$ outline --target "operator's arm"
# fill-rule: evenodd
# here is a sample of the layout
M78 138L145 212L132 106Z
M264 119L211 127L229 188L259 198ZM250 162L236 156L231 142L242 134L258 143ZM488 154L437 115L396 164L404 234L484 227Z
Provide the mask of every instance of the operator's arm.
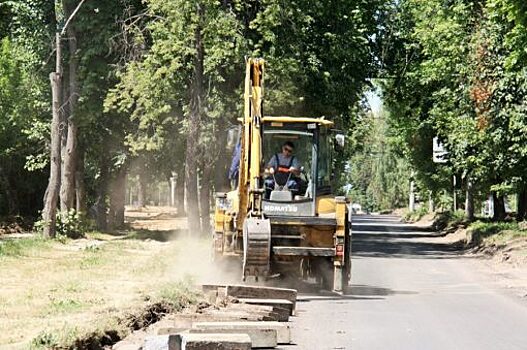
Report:
M274 174L275 170L275 169L278 165L276 162L276 157L273 156L268 163L264 171L266 175L267 174Z
M292 162L290 169L290 171L293 175L298 176L300 176L301 172L300 170L301 168L300 162L298 161L297 157L295 157Z

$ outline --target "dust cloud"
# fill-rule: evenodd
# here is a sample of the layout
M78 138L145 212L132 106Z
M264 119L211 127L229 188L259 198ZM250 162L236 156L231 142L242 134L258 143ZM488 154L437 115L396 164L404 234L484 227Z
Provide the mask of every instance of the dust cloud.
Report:
M213 259L212 238L195 238L182 234L177 237L172 241L175 247L173 263L166 268L167 278L174 279L189 278L195 283L200 285L205 284L213 284L240 283L242 274L241 269L241 259L238 257L232 257L217 259Z

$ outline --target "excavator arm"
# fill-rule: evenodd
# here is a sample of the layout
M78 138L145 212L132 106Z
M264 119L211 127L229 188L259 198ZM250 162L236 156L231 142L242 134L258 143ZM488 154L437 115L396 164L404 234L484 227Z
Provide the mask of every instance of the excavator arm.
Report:
M270 220L264 217L262 210L262 198L264 190L261 180L262 148L263 87L264 69L264 60L256 58L247 59L244 98L244 112L242 134L242 153L239 176L239 201L237 221L237 227L243 227L243 279L245 280L247 276L264 277L268 275L270 270L271 232Z
M254 59L252 58L247 60L244 99L244 110L242 140L242 153L240 170L239 174L240 178L239 185L239 206L238 227L242 226L247 214L256 217L261 216L261 187L260 179L262 155L262 136L261 123L263 112L263 85L264 63L263 59Z

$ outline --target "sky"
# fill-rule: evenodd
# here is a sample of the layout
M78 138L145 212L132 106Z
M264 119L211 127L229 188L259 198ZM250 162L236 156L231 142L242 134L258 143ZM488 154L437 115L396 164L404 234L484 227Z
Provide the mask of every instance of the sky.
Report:
M382 99L380 93L381 92L377 89L375 90L371 90L365 93L365 96L367 101L371 108L373 113L377 116L379 114L382 108Z

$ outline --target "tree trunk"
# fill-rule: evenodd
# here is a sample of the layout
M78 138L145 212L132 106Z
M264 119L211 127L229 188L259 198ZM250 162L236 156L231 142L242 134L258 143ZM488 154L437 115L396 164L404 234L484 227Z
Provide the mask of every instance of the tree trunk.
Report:
M226 122L220 123L218 125L218 134L216 138L217 142L217 146L219 150L218 154L219 153L215 163L214 182L214 190L217 192L224 192L229 190L230 186L228 176L228 169L231 163L232 157L232 152L228 153L226 149L227 137L227 131L223 126Z
M61 98L60 129L60 133L61 153L60 157L61 161L61 169L60 194L59 199L60 207L60 211L64 213L68 211L68 206L64 196L62 192L64 191L63 182L63 178L65 171L65 165L67 145L68 128L68 124L67 119L70 114L69 109L69 105L67 102L68 96L70 95L69 90L69 84L65 84L64 81L67 81L69 74L67 69L65 72L62 72L61 81L61 92L62 100Z
M208 163L203 165L203 169L201 182L200 195L200 204L201 222L201 226L202 234L206 235L211 231L210 222L210 205L211 183L211 179L213 164Z
M77 212L84 214L86 214L87 210L86 205L86 193L84 180L85 170L85 153L83 148L79 148L75 177L76 207Z
M125 216L126 186L126 181L127 169L122 166L117 172L111 184L110 197L110 229L119 229L124 227Z
M492 192L492 193L494 204L493 220L496 221L502 221L504 220L506 215L505 208L505 200L503 195L499 195L495 192Z
M106 156L103 156L101 163L100 174L99 181L97 187L97 195L95 204L96 214L96 222L98 230L105 231L107 230L108 226L107 209L107 205L106 201L108 185L109 169L109 161Z
M473 221L475 216L474 209L474 190L472 180L468 177L467 177L465 206L465 216L468 221Z
M202 110L202 103L204 80L203 62L204 58L204 49L202 39L202 29L200 24L197 24L194 35L196 54L194 58L194 70L191 85L190 111L189 120L189 128L187 136L185 173L185 178L187 201L187 217L189 232L192 236L200 233L200 217L198 205L197 170L197 150L198 146L200 122ZM204 16L203 9L200 4L197 4L197 12L200 19Z
M143 174L139 173L138 178L138 207L140 208L144 208L146 204L146 186L147 188L146 180L145 176Z
M527 212L527 188L523 183L518 191L517 198L517 221L521 221L525 220Z
M67 119L67 135L66 148L64 156L64 166L62 174L61 191L61 210L74 208L75 200L75 176L77 157L78 130L76 118L76 108L79 96L78 78L77 73L78 69L77 40L77 34L74 24L71 22L67 28L68 41L69 47L69 71L68 69L69 84L68 88L69 92L68 100L67 100L69 115ZM67 0L64 4L65 18L69 18L73 10L68 7Z
M60 114L61 98L61 77L59 72L50 73L51 88L52 92L52 111L51 132L50 155L50 174L47 188L44 197L44 206L42 215L45 223L43 233L44 237L49 238L55 237L56 231L56 213L59 194L61 173L61 160L60 156L61 152L60 126L61 118ZM60 57L60 39L57 33L57 56ZM60 61L58 60L57 66L60 66Z
M185 206L185 165L181 166L177 173L176 192L176 206L177 214L180 218L186 215Z
M19 208L17 195L15 190L12 186L7 172L4 167L0 163L0 191L2 188L7 200L8 210L8 215L14 215L19 213Z
M170 179L168 183L170 191L170 205L171 207L175 207L176 203L176 178L174 177L170 177Z

